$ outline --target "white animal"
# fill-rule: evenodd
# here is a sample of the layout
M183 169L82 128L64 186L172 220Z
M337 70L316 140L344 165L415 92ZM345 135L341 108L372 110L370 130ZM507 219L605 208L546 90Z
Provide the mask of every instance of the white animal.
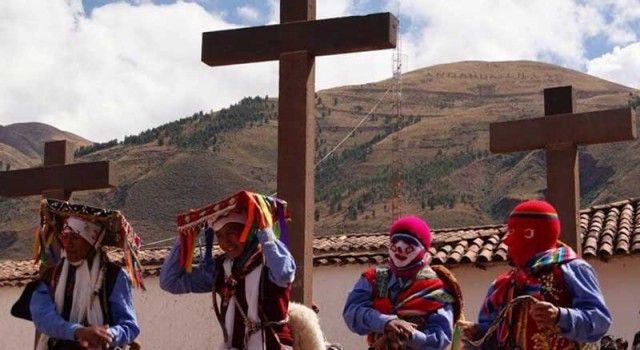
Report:
M322 332L317 314L310 308L302 304L290 302L288 311L289 315L289 324L294 339L293 350L326 350L325 340Z

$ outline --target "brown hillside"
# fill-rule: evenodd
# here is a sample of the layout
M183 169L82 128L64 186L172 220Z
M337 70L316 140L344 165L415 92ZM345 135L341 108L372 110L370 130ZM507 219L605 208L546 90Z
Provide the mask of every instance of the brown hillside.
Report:
M392 219L390 211L390 192L391 136L399 132L404 169L403 212L422 215L436 228L500 223L515 202L523 198L541 196L545 187L544 153L536 152L492 156L488 151L488 125L495 121L543 116L542 90L547 87L572 84L577 91L577 110L582 111L623 107L635 90L572 70L538 62L518 61L514 62L464 62L434 66L403 74L403 118L397 120L391 96L388 92L381 104L351 138L317 169L317 234L378 231L387 227ZM277 100L269 99L256 102L249 107L230 108L230 113L198 114L161 129L144 144L123 144L83 156L80 161L110 159L118 186L114 189L74 195L75 200L123 210L146 242L175 236L175 213L214 201L243 187L270 194L275 190ZM635 142L585 147L580 154L583 207L639 195L640 169L640 144ZM317 159L322 158L358 123L394 83L390 80L326 90L317 93ZM19 237L30 236L37 221L37 198L0 201L0 257L24 256L30 242ZM217 134L197 132L215 129L221 119L246 117L245 113L261 115L249 123L224 129Z
M56 128L46 124L34 122L16 123L5 126L0 126L0 143L11 147L22 154L22 162L16 158L17 164L11 168L18 168L26 166L33 166L41 162L44 150L43 147L44 142L55 140L67 140L73 143L76 147L85 146L93 143L92 142L72 133L60 130ZM31 161L24 163L24 157L29 158ZM21 158L21 156L13 153L13 157ZM5 161L10 161L7 156Z

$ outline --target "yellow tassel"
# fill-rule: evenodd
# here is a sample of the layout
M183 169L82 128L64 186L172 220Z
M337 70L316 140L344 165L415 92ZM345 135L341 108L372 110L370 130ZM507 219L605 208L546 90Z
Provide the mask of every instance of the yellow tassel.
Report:
M269 209L262 196L260 195L256 195L257 200L260 208L261 213L265 220L266 221L267 227L272 227L273 224L272 219L271 211Z

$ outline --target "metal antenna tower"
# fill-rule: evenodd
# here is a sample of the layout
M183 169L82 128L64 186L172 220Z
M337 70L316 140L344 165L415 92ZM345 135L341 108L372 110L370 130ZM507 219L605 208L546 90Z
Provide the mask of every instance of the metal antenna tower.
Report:
M397 0L397 17L399 20L397 28L397 44L395 52L393 54L393 82L394 86L393 90L395 115L395 126L392 136L391 159L391 183L392 189L391 210L392 220L398 218L403 212L403 171L404 167L402 146L403 142L400 138L401 121L403 121L402 108L402 82L403 64L406 60L406 56L403 55L402 50L400 23L400 0Z

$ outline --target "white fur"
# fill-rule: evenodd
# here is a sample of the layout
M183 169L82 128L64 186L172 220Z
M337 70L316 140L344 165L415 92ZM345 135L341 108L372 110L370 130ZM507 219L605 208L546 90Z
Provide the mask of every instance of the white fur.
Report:
M293 350L325 350L326 348L324 337L320 326L318 317L314 311L304 305L298 303L290 302L288 311L289 315L289 324L294 339Z

